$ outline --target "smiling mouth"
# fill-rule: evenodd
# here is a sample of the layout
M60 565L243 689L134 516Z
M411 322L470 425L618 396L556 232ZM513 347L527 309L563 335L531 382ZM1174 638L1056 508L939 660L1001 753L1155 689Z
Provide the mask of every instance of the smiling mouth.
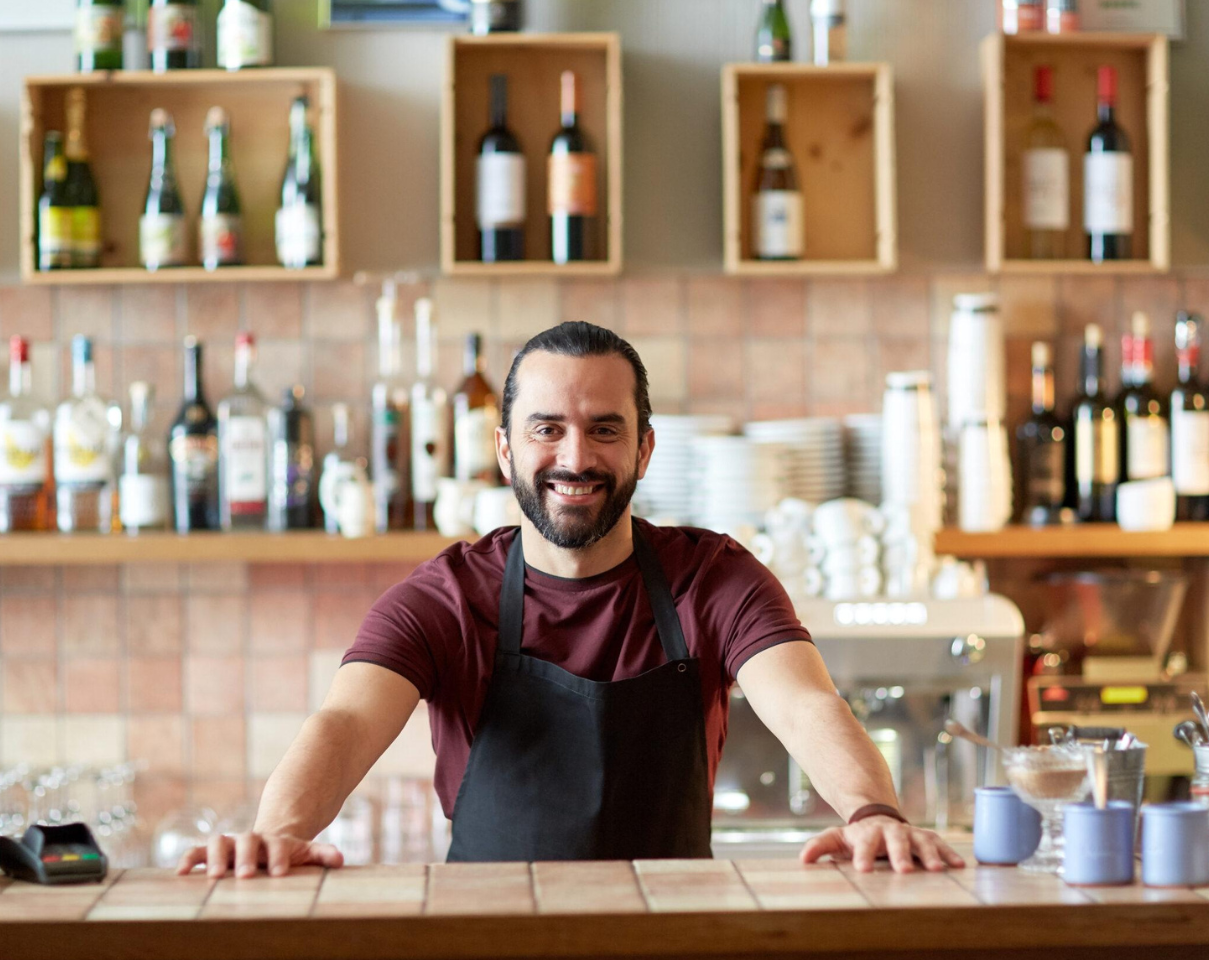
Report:
M548 482L547 487L563 498L580 499L589 497L596 493L601 488L601 484L567 484L555 482Z

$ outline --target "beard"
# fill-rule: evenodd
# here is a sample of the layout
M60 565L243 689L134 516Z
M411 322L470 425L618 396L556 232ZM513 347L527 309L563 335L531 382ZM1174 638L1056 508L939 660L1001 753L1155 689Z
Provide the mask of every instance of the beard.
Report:
M638 481L638 465L636 460L632 474L620 480L612 474L593 471L577 473L556 469L538 472L531 483L516 470L514 460L512 464L512 485L522 512L548 542L563 549L584 549L603 539L616 525L629 505ZM549 503L550 482L573 485L601 484L605 498L599 506L576 506Z

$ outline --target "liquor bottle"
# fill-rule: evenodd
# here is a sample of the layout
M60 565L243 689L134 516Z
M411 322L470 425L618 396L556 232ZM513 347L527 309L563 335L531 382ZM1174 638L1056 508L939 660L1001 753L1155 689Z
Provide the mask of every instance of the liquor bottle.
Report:
M234 390L220 402L218 409L219 481L220 524L223 530L265 528L268 508L268 483L267 406L260 392L251 381L250 375L254 357L254 336L242 332L236 338Z
M53 426L54 452L53 474L56 486L57 521L60 532L90 531L109 532L111 528L113 471L111 429L108 405L96 393L92 340L78 335L72 340L72 396L58 405Z
M472 333L467 336L463 379L453 399L454 423L454 475L459 480L484 480L494 485L500 483L500 472L496 454L495 431L501 422L499 399L484 376L484 363L481 334Z
M314 420L309 410L303 406L304 389L300 384L284 389L282 406L268 410L270 462L268 524L270 530L308 529L314 526L317 482L316 474Z
M1103 377L1101 328L1095 324L1088 324L1084 331L1084 343L1080 363L1080 386L1072 413L1074 453L1073 459L1074 491L1074 506L1079 520L1091 522L1114 522L1116 514L1116 490L1120 472L1119 425L1116 411L1105 395Z
M1184 521L1209 521L1209 395L1199 380L1199 357L1201 341L1201 318L1182 312L1177 315L1175 334L1177 351L1178 383L1170 396L1172 473L1177 499L1177 518Z
M219 530L218 489L218 454L217 421L205 398L202 378L203 358L202 345L194 336L188 336L184 342L184 384L182 404L169 432L168 447L171 471L172 515L174 529L180 533L198 530Z
M271 66L273 62L273 22L269 7L269 0L226 0L217 17L217 63L220 68L235 70L251 67Z
M1049 344L1035 341L1032 346L1032 412L1030 417L1020 425L1017 431L1018 450L1021 461L1020 475L1023 482L1023 501L1022 516L1025 522L1035 526L1059 522L1065 498L1065 481L1067 436L1066 429L1054 411L1054 378Z
M480 255L484 262L520 260L524 258L524 235L526 215L526 162L519 143L506 123L507 77L496 73L490 80L491 108L490 120L491 126L480 140L476 165L476 210L480 241Z
M784 128L788 114L786 88L780 84L769 84L766 96L766 128L762 144L752 203L753 252L757 259L774 260L793 260L802 258L804 245L803 205L793 158L785 143Z
M160 108L151 112L150 136L153 146L151 171L139 227L140 249L140 260L147 270L186 265L188 249L184 209L177 183L172 147L175 130L171 115Z
M847 47L846 0L811 0L810 9L812 44L812 63L818 67L844 61L847 56Z
M1028 236L1028 256L1033 259L1059 259L1065 256L1065 236L1069 226L1069 158L1062 132L1054 120L1052 108L1053 70L1051 66L1038 66L1034 73L1034 107L1023 158L1023 220Z
M82 73L106 70L120 70L123 66L124 0L76 0L76 13L74 34L77 70Z
M320 482L320 503L326 502L327 495L323 489L350 475L354 467L354 460L350 450L351 429L349 406L343 403L337 403L332 406L333 426L333 448L325 455ZM324 510L324 530L329 534L336 534L340 532L338 518L334 512Z
M371 444L369 470L375 501L375 529L379 534L391 529L406 529L411 523L408 459L410 455L408 436L408 389L402 377L400 330L395 314L397 303L395 282L387 279L378 302L379 364L378 377L371 389Z
M1150 320L1144 312L1134 312L1131 322L1131 332L1123 337L1122 346L1123 363L1122 388L1116 403L1120 423L1121 453L1120 478L1122 482L1167 476L1169 467L1169 431L1166 402L1153 390L1153 346L1150 335Z
M1076 0L1046 0L1046 32L1053 34L1066 34L1076 32L1080 29L1080 18Z
M763 62L791 61L792 57L792 39L788 20L782 0L764 0L756 40L756 61Z
M31 370L28 341L18 335L10 340L9 394L0 401L0 533L43 530L47 528L48 512L47 484L48 472L47 441L50 427L50 415L31 395Z
M1084 227L1088 237L1088 256L1095 262L1130 258L1133 226L1133 165L1129 138L1117 123L1114 117L1117 95L1117 73L1114 67L1100 66L1097 76L1098 106L1098 123L1090 134L1084 161Z
M320 172L315 154L312 131L307 121L308 99L301 95L292 102L289 117L290 136L289 155L281 187L281 205L276 214L276 242L278 259L285 267L298 268L321 264L322 248Z
M561 125L551 144L548 160L548 207L550 218L552 259L559 264L593 258L592 233L597 212L597 159L579 124L578 82L574 71L563 71L560 80L560 103Z
M84 132L85 122L85 93L79 87L68 90L66 101L66 112L68 127L66 146L66 178L64 191L67 203L71 210L71 243L73 268L94 268L100 266L101 240L99 197L89 164Z
M445 391L434 383L437 338L431 299L421 298L415 303L416 356L417 376L412 388L410 410L412 498L415 530L434 529L433 511L437 494L437 479L449 473L448 403Z
M154 388L146 382L138 381L130 384L130 427L122 439L120 458L121 470L118 482L120 524L127 533L136 534L141 530L162 529L167 525L169 498L167 468L157 444L150 443L148 432L150 408L154 398Z
M471 0L469 22L471 32L476 35L500 32L516 32L522 29L522 0Z
M147 45L150 58L151 69L156 72L178 69L197 68L201 66L200 43L201 27L197 0L150 0L147 12Z
M66 164L61 133L50 130L45 136L43 185L38 204L38 228L37 249L39 270L52 270L70 268L72 261L72 224L71 209L66 196Z
M203 268L209 270L242 264L242 222L240 198L236 185L229 150L230 119L222 108L214 107L207 114L205 129L209 147L208 171L199 216L199 246Z

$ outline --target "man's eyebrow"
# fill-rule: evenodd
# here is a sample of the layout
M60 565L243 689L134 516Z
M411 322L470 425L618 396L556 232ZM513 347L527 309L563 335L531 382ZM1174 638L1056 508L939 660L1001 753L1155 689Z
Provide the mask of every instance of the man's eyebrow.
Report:
M552 422L565 423L568 419L565 415L549 413L536 412L526 417L525 423ZM593 416L589 418L590 422L595 423L625 424L625 417L619 413L607 413Z

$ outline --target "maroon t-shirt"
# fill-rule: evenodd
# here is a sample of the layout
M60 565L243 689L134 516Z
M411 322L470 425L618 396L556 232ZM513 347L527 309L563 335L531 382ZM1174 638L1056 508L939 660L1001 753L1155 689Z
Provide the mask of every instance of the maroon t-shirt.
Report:
M370 610L343 662L367 661L396 671L415 685L428 704L436 760L435 787L446 815L450 817L469 756L473 734L492 676L498 637L498 609L506 558L517 528L502 528L474 543L459 542L418 567L408 578L386 591ZM699 659L711 787L726 735L730 687L741 665L754 654L784 641L811 641L780 582L742 546L728 536L697 528L655 526L638 521L664 571L691 656ZM526 567L522 652L554 663L572 674L599 682L628 679L666 662L640 572L633 555L609 571L583 579L564 579Z

